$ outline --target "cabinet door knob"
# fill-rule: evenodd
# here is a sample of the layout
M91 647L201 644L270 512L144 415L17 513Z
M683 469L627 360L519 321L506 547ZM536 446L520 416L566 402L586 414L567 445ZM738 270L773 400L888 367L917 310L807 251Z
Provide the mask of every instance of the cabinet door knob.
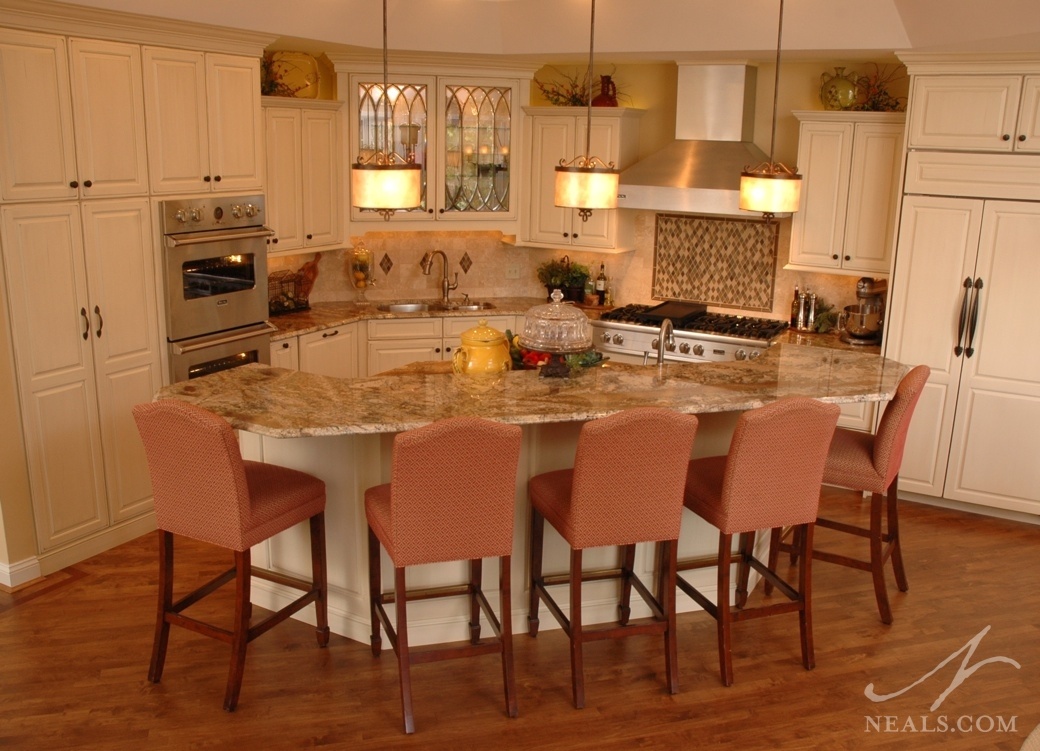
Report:
M284 349L289 349L290 347L289 343L288 342L284 342L281 344L281 348Z
M569 233L565 232L564 231L563 236L564 238L568 238L570 236Z
M1005 141L1005 142L1010 140L1010 138L1011 138L1009 134L1005 134L1002 136L1002 140Z
M274 244L277 244L279 241L277 237L275 238L274 238L270 241Z
M69 187L72 188L78 188L79 186L79 182L74 180L69 183Z
M439 347L438 347L434 349L435 353L439 353L441 352L441 348Z
M207 175L203 177L204 182L210 182L212 178L208 175Z
M88 188L92 187L92 182L91 180L87 180L83 182L84 187Z
M433 214L434 212L435 211L431 208L427 210L429 214Z
M838 260L839 258L838 254L833 254L832 257L833 260Z
M311 234L307 234L306 237L306 239L310 240L313 239L313 235Z
M851 256L847 255L843 257L845 261L849 261L851 260Z
M1019 142L1024 142L1027 140L1027 136L1025 134L1021 134L1017 137Z

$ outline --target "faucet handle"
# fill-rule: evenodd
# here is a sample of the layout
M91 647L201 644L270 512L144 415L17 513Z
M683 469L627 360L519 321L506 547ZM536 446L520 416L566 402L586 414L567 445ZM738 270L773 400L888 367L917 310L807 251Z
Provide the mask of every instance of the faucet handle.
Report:
M453 290L457 289L458 285L458 272L456 272L455 271L454 282L448 285L448 290Z

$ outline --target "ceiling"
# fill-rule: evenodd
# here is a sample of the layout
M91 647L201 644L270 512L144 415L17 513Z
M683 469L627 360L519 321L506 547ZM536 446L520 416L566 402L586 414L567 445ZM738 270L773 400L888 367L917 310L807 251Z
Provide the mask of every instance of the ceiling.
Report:
M990 53L1040 52L1040 0L785 0L783 46L785 59L876 59L896 51ZM388 0L390 49L433 53L499 55L550 62L578 60L588 54L590 0ZM766 59L775 54L779 1L773 0L597 0L595 45L598 58L626 62L711 59ZM269 33L281 37L274 47L330 52L381 47L382 4L376 0L66 0L67 3Z

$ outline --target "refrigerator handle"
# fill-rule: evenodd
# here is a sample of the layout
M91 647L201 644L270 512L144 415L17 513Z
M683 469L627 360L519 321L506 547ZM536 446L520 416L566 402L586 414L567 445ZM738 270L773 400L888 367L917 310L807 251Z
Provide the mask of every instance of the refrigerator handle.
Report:
M981 278L976 278L974 285L975 293L972 303L969 326L967 345L965 352L965 357L969 358L973 356L974 352L973 343L977 327L981 290L983 287L983 282Z
M964 351L962 344L967 321L969 301L972 285L972 279L969 277L963 281L964 292L958 325L958 333L957 344L954 349L955 356L961 356Z

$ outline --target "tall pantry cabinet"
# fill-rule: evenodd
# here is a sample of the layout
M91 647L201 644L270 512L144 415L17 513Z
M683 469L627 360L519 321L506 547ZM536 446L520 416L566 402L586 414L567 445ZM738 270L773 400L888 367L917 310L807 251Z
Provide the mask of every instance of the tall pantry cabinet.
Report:
M911 98L909 113L910 141L886 335L886 356L908 364L926 363L933 371L914 414L900 475L901 490L1031 514L1040 512L1040 350L1023 338L1040 284L1040 157L1031 154L993 153L971 140L963 151L951 150L950 134L964 128L964 122L943 122L942 111L933 108L953 96L951 87L960 86L956 98L979 110L969 119L986 122L986 105L1004 107L1003 101L990 97L989 76L973 76L962 69L947 77L947 66L909 64L913 93L942 91L943 97ZM942 134L931 151L927 133ZM995 149L1005 141L996 134L990 142ZM1029 145L1028 136L1013 143ZM945 117L958 119L952 110ZM978 94L972 106L971 92Z

